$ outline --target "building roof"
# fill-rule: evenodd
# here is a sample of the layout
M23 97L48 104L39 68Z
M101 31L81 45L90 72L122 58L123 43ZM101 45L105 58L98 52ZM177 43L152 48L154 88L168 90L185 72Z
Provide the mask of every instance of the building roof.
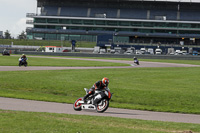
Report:
M117 1L115 2L124 1L139 1L143 2L147 1L162 2L177 2L192 3L200 3L200 0L74 0L74 1L78 1L82 2L87 1L95 2L96 1L96 2L101 1L114 1L112 2ZM36 0L39 2L62 2L69 1L71 0Z
M163 2L161 1L166 2L182 2L195 3L200 3L200 0L137 0L140 1L154 1ZM135 0L131 0L133 1Z

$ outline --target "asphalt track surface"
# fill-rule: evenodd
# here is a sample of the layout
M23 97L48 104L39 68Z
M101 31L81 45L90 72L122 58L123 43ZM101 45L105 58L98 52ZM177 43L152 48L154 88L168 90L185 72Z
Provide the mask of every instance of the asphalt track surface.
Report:
M173 122L192 123L196 123L200 124L200 115L188 114L169 113L161 112L142 111L136 110L123 109L113 108L108 108L107 112L102 113L98 113L93 110L89 110L75 111L73 109L73 105L71 104L58 103L48 102L38 101L28 100L18 99L8 98L4 98L0 97L0 109L9 110L23 111L36 112L41 112L58 113L73 114L78 115L82 115L101 116L118 117L123 118L136 119L149 120L164 121Z
M103 116L115 117L124 118L135 119L150 120L163 121L174 122L189 123L193 123L200 124L200 115L190 114L171 113L159 112L146 111L134 110L124 109L112 108L108 108L107 112L102 113L98 113L93 110L89 110L75 111L73 109L73 105L71 104L58 103L48 102L39 101L27 100L10 98L6 98L0 97L0 109L7 110L25 111L36 112L41 112L60 113L71 114L82 115ZM114 62L130 64L130 66L116 67L33 67L35 66L29 67L7 66L0 66L0 71L19 71L40 70L53 70L74 69L102 69L109 68L107 69L120 68L128 68L149 67L200 67L199 65L177 64L173 63L169 63L147 62L140 62L140 65L136 66L137 65L133 65L133 61L110 60L97 59L93 59L71 58L63 58L63 56L62 59L70 59L98 61ZM44 57L46 58L61 58L61 57Z

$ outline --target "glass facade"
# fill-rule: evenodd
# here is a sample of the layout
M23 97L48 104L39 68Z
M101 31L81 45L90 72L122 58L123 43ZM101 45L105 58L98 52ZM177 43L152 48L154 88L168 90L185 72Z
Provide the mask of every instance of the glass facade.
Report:
M127 20L117 19L119 20L113 19L97 20L93 19L93 20L81 18L69 18L67 17L66 19L62 18L47 18L43 17L45 18L35 18L34 21L34 28L40 29L51 30L51 29L71 31L69 30L80 30L86 34L87 34L87 31L97 31L95 32L110 31L112 35L114 33L115 37L114 41L121 42L132 42L134 41L130 39L134 37L133 36L137 36L143 39L145 36L141 34L148 34L155 35L154 37L158 34L169 35L173 35L175 36L180 34L179 40L183 38L188 38L188 35L195 35L193 34L199 35L200 33L200 23L194 22L195 23L189 22L191 23L180 21L182 22L174 21L150 21L142 20L144 21L132 20ZM51 33L47 33L43 32L45 33L28 33L28 35L31 35L35 37L40 37L46 40L60 40L61 36L59 32ZM74 33L70 33L70 35L66 34L67 37L64 39L71 39L82 40L95 41L93 35L83 35L80 33L76 34L74 31ZM127 32L127 35L119 35L117 34L121 32ZM190 37L193 38L197 38L195 37ZM135 34L131 35L131 33ZM175 39L170 39L173 40Z
M42 0L38 0L38 6L41 7L41 14L37 15L32 15L33 19L33 28L27 30L27 38L32 39L36 37L41 38L45 40L60 40L64 36L64 40L72 40L95 41L98 35L106 34L113 35L114 42L129 43L155 43L159 42L167 44L167 43L180 44L180 41L184 41L186 45L187 44L195 44L200 45L200 13L199 4L174 2L161 2L127 1L92 1L88 0L87 2L83 1L76 0L72 1L67 1L60 3L53 1Z
M35 18L34 20L35 28L45 28L45 26L49 26L49 28L47 29L54 28L56 27L51 25L52 24L57 24L60 29L65 25L68 26L68 29L72 29L70 28L75 26L86 27L106 27L110 28L113 27L117 29L129 28L134 29L134 28L141 29L139 28L155 29L159 28L160 29L165 29L165 28L177 30L183 30L187 32L186 30L199 30L200 32L200 22L198 23L194 23L190 22L190 23L179 22L175 21L177 22L170 21L172 22L166 21L168 22L162 21L164 22L157 21L159 22L152 21L146 22L142 22L142 20L138 22L139 21L130 20L132 21L111 20L90 20L72 19L59 19Z

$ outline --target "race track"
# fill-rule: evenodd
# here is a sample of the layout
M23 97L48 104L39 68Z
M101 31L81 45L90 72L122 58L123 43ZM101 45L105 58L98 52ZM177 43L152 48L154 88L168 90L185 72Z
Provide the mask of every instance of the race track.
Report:
M76 58L57 57L53 57L35 56L28 56L31 57L46 58L50 58L67 59L79 60L96 61L108 62L119 63L130 64L130 66L124 66L106 67L54 67L36 66L21 67L15 66L0 66L0 71L20 71L37 70L56 70L73 69L105 69L122 68L130 68L147 67L200 67L199 65L182 64L170 63L151 62L140 61L140 65L136 65L132 62L134 61L115 60L96 59L92 59Z
M39 101L27 100L20 99L6 98L0 97L0 109L9 110L25 111L38 112L60 113L70 114L81 115L102 116L116 117L123 118L135 119L150 120L163 121L174 122L189 123L193 123L200 124L200 115L188 114L171 113L159 112L144 111L134 110L125 109L109 108L106 112L102 113L98 113L93 110L89 110L75 111L73 109L73 105L71 104L58 103L48 102Z
M36 101L19 99L7 98L0 97L0 109L9 110L27 111L36 112L43 112L60 113L73 114L84 115L103 116L118 117L123 118L136 119L149 120L166 121L175 122L192 123L196 123L200 124L200 115L188 114L171 113L159 112L144 111L134 110L125 109L109 108L108 109L105 113L97 113L94 111L85 111L87 110L79 111L74 111L73 108L72 104L55 103L51 102ZM96 59L89 59L75 58L53 57L40 57L43 58L58 58L67 59L88 60L101 61L112 62L116 62L130 64L130 66L116 67L33 67L35 66L29 67L7 66L0 66L0 71L19 71L40 70L54 70L75 69L102 69L109 68L107 69L120 68L128 68L149 67L200 67L199 65L178 64L172 63L167 63L149 62L145 62L141 61L139 66L137 66L133 65L133 61L110 60Z

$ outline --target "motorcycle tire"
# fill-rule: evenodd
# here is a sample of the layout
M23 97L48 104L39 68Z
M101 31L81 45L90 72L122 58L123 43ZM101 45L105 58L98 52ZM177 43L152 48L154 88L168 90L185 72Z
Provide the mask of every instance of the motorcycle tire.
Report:
M78 98L74 103L73 106L74 110L79 111L81 111L82 110L81 105L82 104L78 104L77 106L77 102L82 100L84 98L80 97L82 98Z
M102 100L98 105L97 103L96 110L98 113L102 113L108 109L109 105L109 100L107 99L102 99Z

